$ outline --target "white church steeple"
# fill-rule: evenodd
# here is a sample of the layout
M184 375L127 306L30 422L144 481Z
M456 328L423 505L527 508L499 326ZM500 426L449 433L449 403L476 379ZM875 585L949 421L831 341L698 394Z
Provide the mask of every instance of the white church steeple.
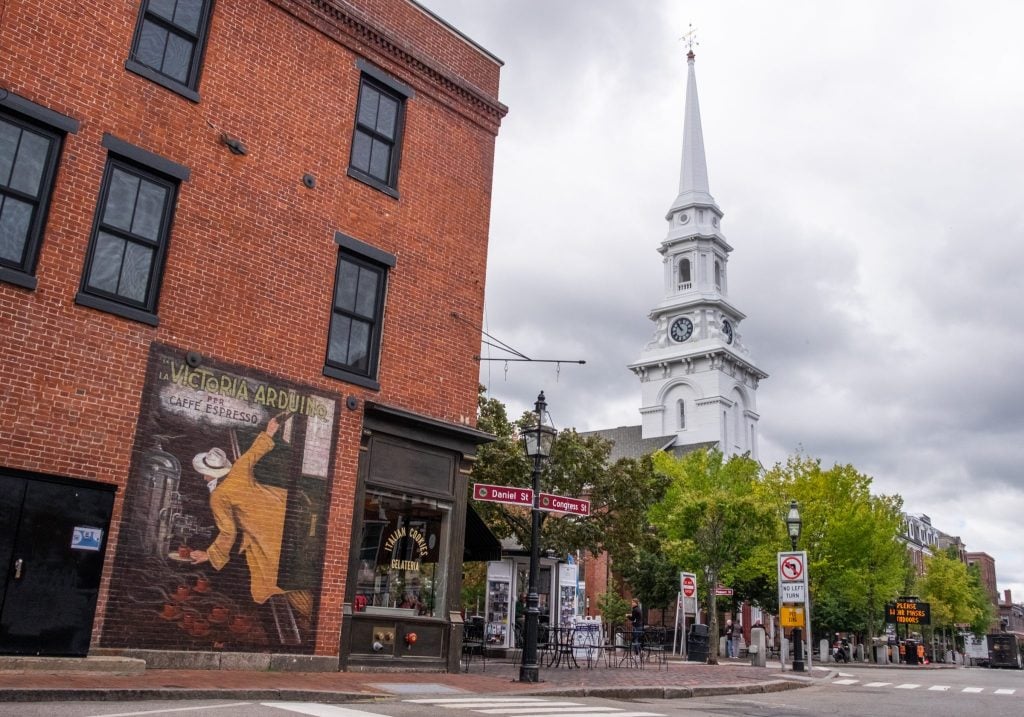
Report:
M640 378L642 386L642 438L675 435L675 446L715 443L726 455L746 453L757 459L757 424L756 391L760 380L767 377L754 363L738 329L746 316L728 300L728 258L732 250L720 228L723 214L710 192L695 73L695 57L691 47L688 53L688 71L679 193L665 216L670 228L657 250L663 255L664 296L648 315L655 324L655 335L629 367Z

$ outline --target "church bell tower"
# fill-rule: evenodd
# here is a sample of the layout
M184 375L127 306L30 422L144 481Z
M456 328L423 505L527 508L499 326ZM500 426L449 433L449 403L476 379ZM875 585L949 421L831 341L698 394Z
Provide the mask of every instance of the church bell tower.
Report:
M729 300L728 259L732 249L721 230L723 213L710 193L694 67L695 57L691 46L689 53L681 171L678 196L667 211L668 233L657 249L663 258L664 297L648 314L655 325L654 337L629 366L642 383L642 439L675 435L675 446L715 444L726 456L746 453L758 459L756 393L760 380L768 377L755 364L742 340L741 325L746 316Z

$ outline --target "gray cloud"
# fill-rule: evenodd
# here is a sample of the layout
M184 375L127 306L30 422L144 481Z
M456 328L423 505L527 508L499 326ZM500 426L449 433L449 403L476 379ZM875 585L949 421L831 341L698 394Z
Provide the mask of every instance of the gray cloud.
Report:
M698 27L697 74L712 193L726 214L722 227L735 249L729 264L730 299L749 317L737 328L760 366L771 375L758 390L762 458L770 464L799 449L828 463L852 464L874 478L877 492L902 494L908 511L928 513L937 527L996 557L1000 585L1024 597L1024 557L1016 549L1024 487L1016 448L1024 443L1024 380L1018 367L1024 352L1024 283L1016 276L1024 262L1024 204L1019 199L1024 162L1024 93L1017 92L1024 50L1016 35L1024 8L1004 0L973 7L961 2L889 2L768 4L732 1L425 0L432 9L504 60L501 97L510 108L497 142L486 312L486 329L534 358L587 359L586 366L484 363L480 379L517 415L544 388L557 424L586 430L639 423L640 383L626 368L654 332L646 314L661 298L661 257L656 253L678 182L685 80L682 35L690 22Z

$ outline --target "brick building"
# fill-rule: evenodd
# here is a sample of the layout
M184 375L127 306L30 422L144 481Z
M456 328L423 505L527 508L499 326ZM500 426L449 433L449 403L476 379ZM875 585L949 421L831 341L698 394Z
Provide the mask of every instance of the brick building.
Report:
M152 660L227 665L240 654L269 665L329 669L413 662L439 668L456 664L461 627L457 618L465 532L481 530L466 508L465 487L475 448L489 437L476 430L478 323L482 315L494 142L505 107L497 100L500 61L411 0L159 0L20 3L0 0L0 391L0 562L9 567L1 598L0 653L77 655L104 650L146 655Z

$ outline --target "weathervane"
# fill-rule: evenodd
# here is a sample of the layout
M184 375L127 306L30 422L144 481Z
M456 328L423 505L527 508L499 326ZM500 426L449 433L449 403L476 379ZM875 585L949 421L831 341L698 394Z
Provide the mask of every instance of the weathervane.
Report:
M689 26L689 30L679 39L687 45L688 50L688 54L692 54L694 47L699 45L696 39L696 29L690 22Z

